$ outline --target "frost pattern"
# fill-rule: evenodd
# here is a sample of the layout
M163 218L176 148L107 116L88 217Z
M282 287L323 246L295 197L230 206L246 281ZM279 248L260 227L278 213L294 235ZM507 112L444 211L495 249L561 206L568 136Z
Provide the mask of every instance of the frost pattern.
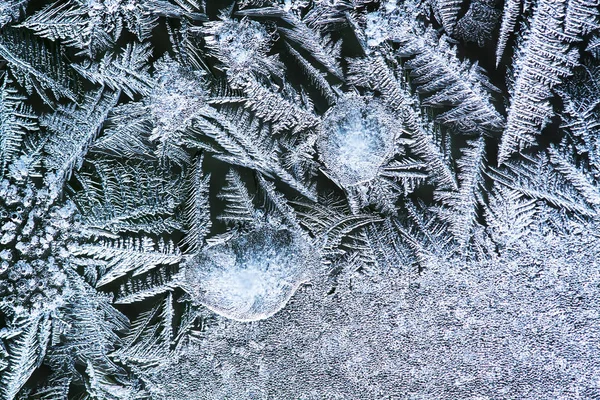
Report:
M48 205L48 193L38 192L31 186L11 186L8 180L2 180L0 184L0 195L2 207L0 214L0 244L2 249L0 253L0 303L14 307L16 313L29 312L56 307L61 301L61 294L66 290L65 259L68 253L62 240L68 237L69 230L74 209L71 203L60 207Z
M107 400L164 399L600 398L598 379L599 308L600 112L600 9L598 0L428 0L372 1L234 0L226 4L207 0L0 0L0 400L102 399Z

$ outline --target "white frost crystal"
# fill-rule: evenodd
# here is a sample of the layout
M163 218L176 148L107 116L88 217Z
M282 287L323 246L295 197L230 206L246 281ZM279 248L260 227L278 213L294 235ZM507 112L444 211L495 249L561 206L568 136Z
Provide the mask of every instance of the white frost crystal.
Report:
M205 99L206 95L203 84L203 73L184 68L168 58L163 58L155 63L156 70L155 74L156 84L150 94L148 103L156 125L153 131L153 138L163 137L179 130L183 130L189 126L199 109L205 106Z
M251 232L239 235L225 242L210 247L187 265L185 289L190 293L193 299L215 312L228 318L240 321L252 321L268 318L283 308L299 286L310 278L319 261L314 250L307 239L286 229L279 229L266 225Z
M272 38L261 24L245 19L241 21L230 20L223 16L223 21L216 21L207 23L204 30L205 34L206 46L210 53L221 62L220 68L225 70L232 86L237 87L245 82L250 74L266 70L279 74L279 68L275 58L267 55L271 45Z

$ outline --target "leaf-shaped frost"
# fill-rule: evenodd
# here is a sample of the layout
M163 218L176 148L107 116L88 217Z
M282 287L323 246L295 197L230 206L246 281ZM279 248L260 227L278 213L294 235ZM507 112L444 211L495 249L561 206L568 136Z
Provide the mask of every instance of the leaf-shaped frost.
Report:
M74 0L64 1L60 0L45 7L28 18L18 26L30 29L40 36L54 41L59 39L66 45L80 50L77 54L93 58L98 54L108 49L115 44L122 34L124 24L129 31L137 36L140 41L147 40L158 19L145 7L144 2L133 1L125 2L115 2L93 1L85 2Z
M295 211L288 203L283 194L277 191L274 184L266 180L262 177L258 175L258 181L265 194L265 202L267 206L272 206L275 210L292 228L300 230L299 224L297 220Z
M140 102L132 102L115 106L107 119L103 135L95 140L89 151L98 153L109 154L115 156L122 156L128 159L139 158L146 158L152 151L150 147L149 139L153 126L153 122L147 106Z
M461 247L465 246L471 238L472 232L477 220L477 212L478 206L481 202L481 192L483 188L484 170L486 166L485 143L482 137L470 143L468 147L464 149L462 157L458 161L459 177L459 190L455 192L440 192L436 195L448 209L444 214L450 226L450 230Z
M364 214L352 214L346 203L328 196L320 198L318 202L313 203L297 201L292 203L297 207L301 209L297 212L301 225L306 227L317 239L322 245L325 252L332 254L344 254L340 247L352 232L364 226L372 223L381 221L380 217L374 214L362 213Z
M162 160L170 160L180 165L189 164L189 156L184 148L187 139L186 132L193 124L194 120L201 115L204 108L208 108L206 100L207 94L202 73L182 66L166 57L155 63L154 83L150 94L143 101L150 113L146 118L151 118L150 122L153 126L151 140L157 141L156 154Z
M152 81L148 73L148 67L147 62L152 52L150 44L129 43L121 53L107 53L103 58L100 63L93 63L88 60L84 63L80 64L73 64L72 67L85 78L92 82L107 86L115 91L120 90L133 99L135 94L148 95L152 85Z
M218 197L226 203L224 213L217 218L226 222L237 223L252 223L256 222L256 212L254 207L253 200L242 180L238 172L231 168L226 175L226 185L219 194Z
M273 127L276 132L287 130L297 132L314 127L319 122L313 114L299 106L295 102L283 95L268 89L255 80L250 80L244 87L244 91L249 98L243 105L252 111L260 118L267 122L273 123Z
M509 162L501 169L495 169L491 175L496 184L504 186L509 189L517 191L528 198L540 200L555 208L577 213L587 217L596 215L596 211L588 205L581 195L581 188L585 194L591 187L584 183L582 188L579 178L572 176L575 180L576 185L581 187L578 190L563 177L568 172L570 176L573 167L563 168L563 173L551 167L545 154L541 153L533 157L528 157L520 162ZM562 162L557 156L555 161Z
M75 254L89 256L99 260L103 259L110 262L107 264L108 272L102 276L97 283L98 287L105 285L131 272L135 275L140 275L160 265L169 265L178 264L181 260L181 255L178 248L171 242L167 243L161 242L157 243L148 237L142 237L138 239L133 238L117 241L110 241L106 240L97 244L84 245L75 250Z
M129 278L119 286L118 294L115 303L118 304L130 304L140 302L172 290L183 285L185 277L183 271L178 271L177 266L168 266L163 268L153 269L143 274Z
M258 118L254 118L245 111L238 108L217 110L207 109L198 110L198 118L195 122L193 131L197 133L199 137L206 136L214 139L222 149L217 157L231 164L235 164L254 169L267 176L275 175L291 187L310 198L314 198L314 193L282 166L279 154L281 146L273 137L271 127L267 124L262 124ZM215 152L214 148L207 146L206 140L189 140L190 144Z
M57 46L48 47L41 39L35 37L29 32L23 29L5 28L0 33L0 56L7 61L16 80L31 93L33 87L37 92L47 103L52 104L52 102L45 92L48 88L56 98L66 97L76 102L77 98L75 86L77 82L74 75L65 63L62 50Z
M496 50L496 65L500 64L503 55L510 36L513 32L520 13L522 0L507 0L504 4L503 16Z
M140 2L140 6L146 11L153 14L170 18L188 18L195 21L203 21L207 19L206 15L200 12L206 8L204 0L175 0L174 4L168 0L148 0Z
M487 223L491 230L491 234L494 242L503 247L509 246L522 240L526 237L531 234L531 226L536 223L536 199L527 199L524 194L517 191L500 186L495 188L490 195L489 206L485 206L485 216Z
M45 149L47 156L44 164L47 169L56 173L57 185L61 186L70 178L72 171L80 168L88 149L100 130L108 114L117 102L120 93L102 89L88 95L80 107L73 105L59 107L53 114L40 117L40 124L48 130L51 134Z
M563 102L562 121L561 127L565 130L579 155L584 155L589 160L590 166L596 177L600 172L600 66L594 65L584 65L576 72L572 78L556 89Z
M174 228L180 228L181 224L177 222L173 216L175 207L181 202L181 191L179 183L170 175L164 173L157 164L148 163L142 164L138 163L122 164L114 162L103 162L95 161L94 165L95 169L93 173L86 171L77 174L78 182L84 189L77 194L74 198L83 217L83 235L88 237L105 236L112 237L116 234L121 233L144 232L155 235L170 234Z
M600 14L600 2L597 0L570 0L567 3L564 27L564 31L568 41L573 42L578 42L583 40L585 35L591 32L598 30L598 18Z
M142 365L148 365L167 361L172 354L171 349L171 345L173 338L173 294L167 293L163 300L159 301L150 311L144 312L133 322L129 333L124 340L124 346L115 351L111 356L120 361L125 361Z
M568 160L564 156L558 149L551 147L548 151L550 161L559 173L563 175L566 180L571 183L574 187L588 203L597 208L600 204L600 190L591 182L589 180L585 173L579 169Z
M204 240L211 226L208 197L210 174L204 175L202 171L202 164L203 158L201 155L192 165L187 184L188 198L185 204L184 216L187 226L186 235L181 243L188 248L188 252L197 252L203 246Z
M328 102L329 104L333 104L337 97L332 87L326 79L326 74L315 67L290 45L286 43L287 50L297 62L300 67L311 82L322 94Z
M60 2L60 1L47 6L25 20L20 26L30 29L40 36L54 41L58 40L62 40L65 45L82 49L89 46L90 50L92 49L97 50L105 48L110 44L110 37L103 31L99 29L95 29L85 10L79 7L73 2ZM97 37L91 37L92 33Z
M404 56L415 56L405 63L405 68L409 69L414 82L420 92L432 94L423 100L423 105L440 107L449 104L453 109L440 114L437 119L441 123L454 127L457 132L465 134L474 134L491 133L501 131L504 125L504 120L491 103L490 91L497 90L489 81L483 69L476 64L471 65L467 62L460 62L456 54L456 50L448 44L447 38L442 37L438 40L432 30L423 35L407 34L400 42L400 53Z
M458 16L462 6L463 0L437 0L436 3L441 19L444 28L448 34L452 34L454 30Z
M333 75L342 80L341 68L338 60L341 43L336 44L327 37L323 37L298 22L294 29L279 28L279 31L283 33L287 39L300 45L305 49Z
M471 3L467 12L458 22L455 30L456 36L461 38L466 41L476 42L481 48L491 41L496 29L501 12L495 8L495 0L474 0Z
M0 88L0 178L4 177L7 171L9 165L19 154L24 136L29 132L34 132L38 130L36 122L37 118L32 112L31 108L22 103L26 98L18 94L18 90L13 85L7 74L5 75Z
M12 338L8 350L8 368L1 373L0 380L0 394L2 394L2 398L9 399L14 398L36 368L40 365L45 353L48 340L50 321L47 314L39 313L35 313L26 318L17 322L20 332L16 337Z
M48 351L55 372L62 371L64 376L70 377L73 384L81 386L80 390L84 388L92 396L98 398L132 398L135 391L132 382L128 381L126 371L110 359L110 353L122 343L119 335L128 330L129 322L126 316L114 308L111 304L111 296L97 292L83 281L74 271L69 271L70 284L73 289L72 294L65 306L61 308L61 318L58 322L60 333L55 338L57 342ZM74 369L74 365L81 365L86 367Z
M595 18L599 12L598 7L585 1L575 6L576 0L570 1L565 11L563 3L549 0L543 0L537 5L527 38L517 54L515 80L507 122L500 147L498 160L500 164L507 160L512 153L534 143L536 137L548 122L553 114L553 109L549 101L553 94L551 90L570 74L572 70L579 62L579 52L577 48L572 47L570 43L581 39L581 35L588 29L589 18ZM574 12L572 7L581 7L586 10Z

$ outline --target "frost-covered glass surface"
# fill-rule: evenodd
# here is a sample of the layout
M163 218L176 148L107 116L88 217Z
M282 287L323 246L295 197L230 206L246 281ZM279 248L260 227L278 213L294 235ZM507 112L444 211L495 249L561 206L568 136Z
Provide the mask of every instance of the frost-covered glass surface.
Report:
M600 141L600 8L597 0L447 0L317 1L295 0L5 0L0 2L0 400L133 399L591 399L600 398Z

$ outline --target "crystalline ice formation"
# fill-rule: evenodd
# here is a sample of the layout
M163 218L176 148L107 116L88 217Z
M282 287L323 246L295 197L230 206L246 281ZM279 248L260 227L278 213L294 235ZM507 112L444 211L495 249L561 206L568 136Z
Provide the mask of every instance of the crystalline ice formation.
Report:
M203 85L201 73L183 68L170 59L162 59L155 64L156 68L155 78L157 82L149 97L149 102L152 114L156 124L154 134L164 135L170 132L184 129L189 126L196 112L205 104L204 99L206 95Z
M389 159L393 152L394 146L394 129L393 125L386 115L382 105L376 100L366 100L355 95L340 102L329 110L323 121L323 134L318 144L319 151L323 162L336 180L343 186L351 186L373 180L377 175L381 166Z
M389 35L390 27L389 21L383 17L380 12L375 12L368 15L366 19L366 25L365 34L367 38L367 43L369 47L375 47L379 45L383 42L388 39L387 35Z
M226 19L222 21L207 23L205 31L207 35L205 38L207 47L216 58L222 63L221 67L226 71L231 84L236 86L244 82L249 73L266 69L271 70L273 66L269 61L271 57L267 56L271 39L264 27L255 21L246 20L238 21Z
M283 308L301 283L307 281L318 262L314 251L307 240L285 229L278 229L265 225L251 232L239 235L225 242L210 247L189 265L186 270L186 290L191 294L192 298L215 312L228 318L240 321L252 321L268 318Z

